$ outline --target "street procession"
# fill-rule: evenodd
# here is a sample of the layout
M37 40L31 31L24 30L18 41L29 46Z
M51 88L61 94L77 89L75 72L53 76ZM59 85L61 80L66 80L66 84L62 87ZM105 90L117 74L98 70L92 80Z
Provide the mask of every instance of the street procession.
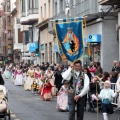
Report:
M120 120L120 1L118 0L0 0L0 119L3 120L77 120Z

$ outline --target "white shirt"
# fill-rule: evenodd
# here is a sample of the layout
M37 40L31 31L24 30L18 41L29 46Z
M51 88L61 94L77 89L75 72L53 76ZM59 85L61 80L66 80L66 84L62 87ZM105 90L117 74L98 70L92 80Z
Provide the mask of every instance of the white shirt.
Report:
M116 91L114 94L114 90L110 89L111 88L105 89L106 88L102 89L99 95L98 94L98 98L103 99L101 100L105 99L109 99L109 101L112 101L113 98L117 96L117 95Z
M90 84L89 80L90 81L87 75L88 74L84 74L84 85L83 89L82 89L80 94L78 95L81 97L83 97L86 93L87 95L87 93L89 90L89 82ZM70 67L69 66L68 70L63 73L62 76L64 80L68 80L69 81L71 79L72 73L71 74L72 68ZM79 74L78 72L77 74Z

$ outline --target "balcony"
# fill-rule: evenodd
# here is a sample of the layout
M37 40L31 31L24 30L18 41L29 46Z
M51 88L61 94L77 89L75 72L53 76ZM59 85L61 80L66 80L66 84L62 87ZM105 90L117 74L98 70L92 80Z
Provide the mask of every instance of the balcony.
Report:
M13 38L14 37L10 36L9 35L8 40L13 40Z
M32 8L34 9L30 9L26 12L28 13L23 13L22 11L21 15L20 22L22 25L31 25L37 22L39 18L38 12L38 8Z
M14 46L14 48L12 49L17 50L21 50L19 51L23 50L23 43L15 43Z
M120 7L120 0L98 0L98 3L102 5L119 5Z

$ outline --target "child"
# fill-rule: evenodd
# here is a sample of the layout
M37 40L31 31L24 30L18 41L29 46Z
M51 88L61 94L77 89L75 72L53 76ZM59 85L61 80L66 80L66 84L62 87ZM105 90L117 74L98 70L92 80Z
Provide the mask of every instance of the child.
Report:
M104 86L104 90L103 88L98 96L98 98L102 100L102 108L103 116L104 120L109 120L108 114L113 114L113 108L112 103L111 103L113 98L117 96L117 92L113 93L115 92L110 88L111 84L110 81L106 80L108 81L105 81Z
M100 93L100 89L99 80L97 76L94 76L94 77L91 83L90 84L90 93L93 101L94 100L98 100L98 99L95 95L97 92L99 94Z
M52 98L52 87L53 87L49 81L49 80L50 79L46 78L45 82L42 86L41 94L42 100L51 100Z
M68 107L68 83L65 79L63 82L63 84L61 88L58 93L57 100L57 104L56 108L59 110L67 111Z

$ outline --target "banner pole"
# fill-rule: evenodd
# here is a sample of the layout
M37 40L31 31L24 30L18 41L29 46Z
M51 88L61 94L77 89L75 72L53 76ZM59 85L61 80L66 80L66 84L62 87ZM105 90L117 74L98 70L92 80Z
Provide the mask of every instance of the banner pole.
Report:
M70 19L68 14L66 20L71 20L71 17ZM55 20L51 19L50 22L55 22L57 20L53 19ZM75 17L73 18L76 20L80 18L80 17ZM58 19L58 21L63 21L63 19ZM82 18L87 18L87 16L83 17L81 17Z
M98 120L99 109L98 108L98 100L96 101L97 103L97 120ZM98 83L96 81L96 92L98 95L98 86L97 85Z

